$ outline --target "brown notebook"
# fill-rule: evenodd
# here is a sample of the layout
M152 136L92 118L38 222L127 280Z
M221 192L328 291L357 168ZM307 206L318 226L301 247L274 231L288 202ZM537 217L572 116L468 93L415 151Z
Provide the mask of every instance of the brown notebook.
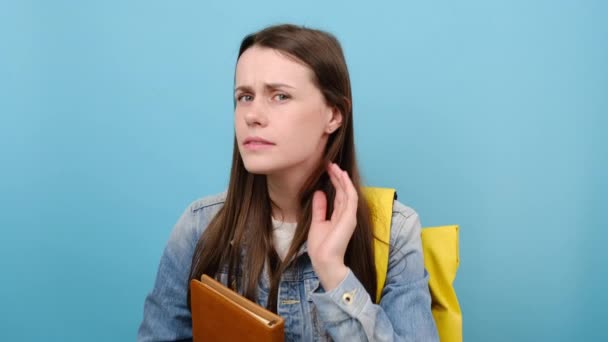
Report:
M190 281L192 320L192 332L195 341L284 341L284 320L276 314L264 308L231 290L207 275L203 275L201 281L194 279Z

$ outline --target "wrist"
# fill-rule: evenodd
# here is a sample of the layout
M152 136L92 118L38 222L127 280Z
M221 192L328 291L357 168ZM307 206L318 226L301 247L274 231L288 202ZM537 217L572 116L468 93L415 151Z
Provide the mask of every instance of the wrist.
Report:
M330 291L337 287L346 277L350 269L343 263L337 263L335 264L329 264L317 265L313 264L313 268L318 277L321 284L326 292Z

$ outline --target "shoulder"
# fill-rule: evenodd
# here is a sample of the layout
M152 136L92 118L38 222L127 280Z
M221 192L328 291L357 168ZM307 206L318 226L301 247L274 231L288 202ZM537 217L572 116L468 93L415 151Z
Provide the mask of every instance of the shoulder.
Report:
M190 211L194 213L216 209L216 210L222 207L225 201L226 197L226 192L224 192L200 198L191 203L189 207Z
M397 200L394 200L393 204L392 215L394 219L396 215L406 219L418 215L416 211L412 208L402 203Z
M200 236L210 222L224 205L226 197L226 191L221 193L215 194L200 198L194 201L189 205L188 210L191 214L192 218L194 222L193 226L197 235Z
M181 245L190 244L194 244L223 205L226 197L226 192L216 194L200 198L190 203L186 208L174 228L170 238L170 244L177 244Z
M390 238L390 246L402 246L411 243L416 244L420 239L421 225L418 213L412 208L396 200L395 200L393 204Z

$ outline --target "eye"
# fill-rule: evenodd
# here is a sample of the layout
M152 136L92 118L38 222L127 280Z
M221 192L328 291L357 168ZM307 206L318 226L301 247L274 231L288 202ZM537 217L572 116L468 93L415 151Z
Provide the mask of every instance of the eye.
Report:
M290 96L286 94L282 93L275 94L273 98L279 101L284 101L290 98Z
M245 95L241 95L237 96L237 101L240 102L248 102L252 100L254 98L250 95L249 95L243 94Z

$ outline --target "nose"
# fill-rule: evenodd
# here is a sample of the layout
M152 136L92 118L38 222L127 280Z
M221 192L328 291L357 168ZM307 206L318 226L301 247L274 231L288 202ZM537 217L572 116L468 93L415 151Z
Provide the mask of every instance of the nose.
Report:
M248 126L266 126L268 122L267 113L267 109L265 105L261 99L254 98L247 107L244 117L246 122Z

